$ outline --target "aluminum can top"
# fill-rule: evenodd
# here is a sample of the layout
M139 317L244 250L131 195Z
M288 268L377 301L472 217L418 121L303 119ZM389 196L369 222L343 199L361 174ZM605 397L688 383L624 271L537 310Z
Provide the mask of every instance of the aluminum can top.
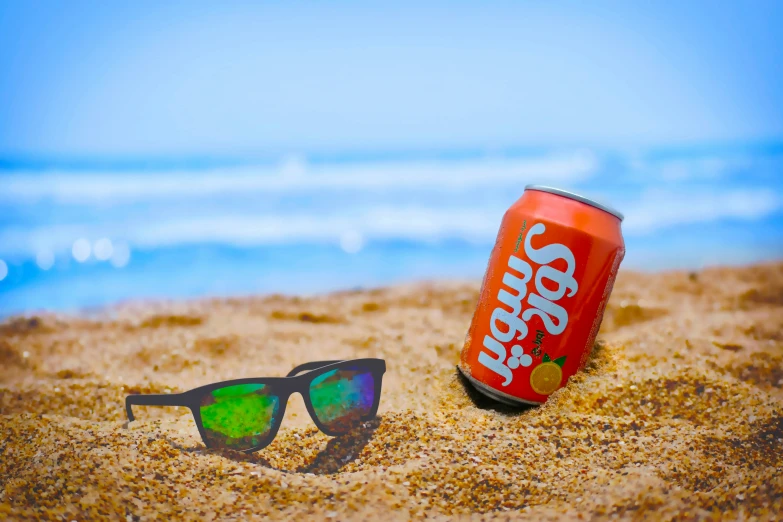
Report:
M620 212L613 208L595 201L586 197L564 190L542 185L531 184L526 186L524 190L533 190L550 193L578 201L599 209L608 213L616 217L622 222L625 216Z

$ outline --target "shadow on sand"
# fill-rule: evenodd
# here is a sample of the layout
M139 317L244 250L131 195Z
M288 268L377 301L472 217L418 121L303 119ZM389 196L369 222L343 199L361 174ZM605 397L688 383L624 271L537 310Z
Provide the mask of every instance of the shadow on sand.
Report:
M459 381L462 385L466 393L473 405L480 409L494 411L500 414L508 416L519 416L537 408L537 406L520 404L519 406L512 406L498 401L485 395L476 389L466 377L462 373L459 369L455 369L456 374Z
M169 445L183 452L216 455L238 462L251 463L285 472L308 473L322 475L338 473L346 464L355 459L369 442L380 424L381 416L363 423L347 433L329 440L325 448L318 452L313 460L295 469L289 470L277 468L271 464L269 460L260 454L263 450L253 453L244 453L232 450L218 449L210 449L200 445L196 447L188 447L168 438ZM267 447L266 451L271 451Z

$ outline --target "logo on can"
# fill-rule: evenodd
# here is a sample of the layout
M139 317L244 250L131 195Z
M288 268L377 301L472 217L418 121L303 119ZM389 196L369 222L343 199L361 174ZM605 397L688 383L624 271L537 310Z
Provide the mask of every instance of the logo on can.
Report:
M568 312L556 302L565 296L572 297L578 292L578 285L573 276L576 264L573 252L563 244L552 243L537 249L530 244L532 237L546 232L546 226L542 223L537 223L530 228L524 241L524 252L529 259L540 265L534 276L533 269L529 263L512 254L507 260L508 270L504 274L502 280L504 286L499 289L497 299L512 311L500 306L493 310L490 319L490 334L485 335L483 342L484 349L479 353L478 362L504 378L503 387L508 386L513 380L513 369L531 366L533 358L524 352L524 348L519 343L511 347L511 355L506 359L506 349L503 344L513 340L522 341L529 333L527 322L534 316L540 317L547 332L552 335L560 335L568 325ZM563 259L566 263L566 271L561 271L548 264L557 259ZM528 295L527 285L534 277L535 289ZM537 330L537 343L539 347L545 332ZM546 288L545 279L557 284L555 289ZM523 301L527 294L527 307L523 312Z

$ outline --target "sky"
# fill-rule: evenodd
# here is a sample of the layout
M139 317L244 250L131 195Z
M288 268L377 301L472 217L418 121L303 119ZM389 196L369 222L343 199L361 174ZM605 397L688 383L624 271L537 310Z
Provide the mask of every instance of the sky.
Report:
M267 2L39 2L0 2L0 162L21 158L176 157L249 157L296 153L479 149L556 144L636 146L767 141L783 138L783 2L426 2L363 3Z

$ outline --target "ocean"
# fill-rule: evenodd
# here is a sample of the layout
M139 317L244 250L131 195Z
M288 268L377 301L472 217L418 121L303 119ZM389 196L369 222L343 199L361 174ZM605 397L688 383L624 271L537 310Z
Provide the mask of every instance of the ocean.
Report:
M307 294L436 279L477 279L482 276L502 215L531 182L575 191L613 206L625 214L623 229L628 251L622 269L653 270L755 262L783 258L783 143L744 144L638 149L613 149L556 147L513 150L344 155L296 155L248 160L198 159L181 160L0 158L0 316L41 311L80 312L122 301L155 298L170 299L274 293Z

